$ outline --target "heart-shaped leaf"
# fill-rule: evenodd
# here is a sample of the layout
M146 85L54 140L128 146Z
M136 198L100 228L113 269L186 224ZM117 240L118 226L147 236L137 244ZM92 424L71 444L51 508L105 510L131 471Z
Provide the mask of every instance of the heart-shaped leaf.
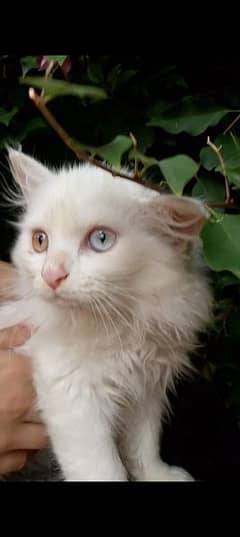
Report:
M207 171L198 176L197 182L192 191L193 196L205 201L218 202L223 202L225 198L225 188L224 181L219 180L217 175L216 179L213 175L207 175Z
M36 57L32 56L25 56L20 59L20 61L22 68L22 73L23 77L32 69L36 67L37 63L36 61Z
M231 272L240 279L240 215L224 215L219 218L219 221L206 223L201 235L203 246L203 252L206 260L210 268L215 271L227 270Z
M167 182L173 192L178 195L181 195L185 186L191 178L195 176L198 170L199 166L193 159L186 155L177 155L172 157L162 160L158 162L159 167Z
M118 135L109 143L99 147L94 148L95 154L99 156L108 162L113 166L120 169L121 164L121 160L124 153L130 149L132 145L131 139L128 136Z
M20 83L46 90L47 96L53 99L59 97L70 95L80 98L87 98L95 100L100 100L108 98L107 94L104 89L98 87L92 86L74 84L69 82L56 79L49 79L42 77L27 77L23 78L20 78Z
M223 159L227 176L230 182L234 184L238 187L240 187L240 138L236 137L231 134L219 136L214 142L214 145L218 148L220 148L221 155ZM206 169L210 170L214 169L215 171L223 174L223 169L218 158L216 153L209 147L204 147L200 153L200 161L202 165Z
M10 123L12 118L15 116L18 111L18 109L19 108L15 107L10 111L9 112L2 108L0 108L0 123L6 125L4 126L9 126Z
M150 120L146 125L160 127L170 133L174 134L178 134L181 132L186 132L194 137L205 131L208 127L217 125L224 116L232 110L213 104L206 103L202 100L200 101L189 96L184 98L179 102L171 106L167 103L164 109L164 104L161 100L158 107L156 103L148 112Z
M48 60L51 61L57 62L60 66L62 66L64 62L67 57L67 55L54 55L56 56L47 55Z

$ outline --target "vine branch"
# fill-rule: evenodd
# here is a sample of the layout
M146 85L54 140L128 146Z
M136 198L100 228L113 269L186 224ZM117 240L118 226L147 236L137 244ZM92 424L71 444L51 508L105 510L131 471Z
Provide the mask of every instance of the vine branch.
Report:
M134 178L136 179L140 179L138 171L138 167L137 152L136 154L137 148L137 143L136 139L132 133L130 131L129 135L133 145L134 159Z
M52 127L68 148L73 151L79 160L90 162L96 166L110 173L114 176L117 176L123 178L142 184L144 184L141 178L138 173L134 173L134 176L131 176L121 171L119 171L113 168L109 168L98 160L90 155L86 152L80 149L78 145L58 122L52 113L47 107L44 101L44 97L41 93L40 96L33 88L29 88L29 96L50 126ZM136 139L133 136L131 139L133 143L134 138L136 145ZM137 169L135 163L135 171Z
M110 173L114 177L116 176L133 181L140 184L144 185L144 182L139 173L137 158L137 142L135 137L130 131L129 135L132 142L135 155L134 162L134 175L130 175L121 171L109 167L81 148L77 142L73 139L59 123L47 106L44 100L44 93L38 94L33 88L29 88L29 96L45 119L69 149L74 152L78 159L84 161L89 162L102 169ZM229 185L224 162L221 152L221 145L218 149L215 144L211 142L209 136L207 139L207 143L216 154L220 163L223 173L225 181L225 202L208 202L207 206L214 208L230 208L239 211L239 207L235 205L233 199L231 199ZM53 67L51 64L51 71L51 72Z
M235 118L224 131L223 134L224 135L226 135L239 120L240 118L240 114L238 114Z
M217 156L221 166L223 172L225 183L225 206L229 206L233 203L232 202L230 194L230 191L228 179L226 172L225 164L222 156L221 153L222 145L218 148L214 143L210 141L210 137L208 135L207 142L207 143L215 153Z

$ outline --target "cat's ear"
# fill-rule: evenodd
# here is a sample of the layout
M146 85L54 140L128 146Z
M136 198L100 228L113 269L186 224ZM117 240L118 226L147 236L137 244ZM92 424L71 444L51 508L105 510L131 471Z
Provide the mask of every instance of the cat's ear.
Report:
M145 214L148 213L148 219L152 224L153 228L158 230L161 234L167 236L176 245L194 240L200 233L203 227L206 223L209 217L208 213L200 201L185 196L179 197L169 194L156 194L152 200L147 202L148 208L147 212L145 208Z
M45 166L32 157L29 156L17 150L12 148L8 148L8 159L10 167L12 173L14 178L19 185L24 195L25 194L29 194L39 185L44 181L50 178L51 174L50 170Z

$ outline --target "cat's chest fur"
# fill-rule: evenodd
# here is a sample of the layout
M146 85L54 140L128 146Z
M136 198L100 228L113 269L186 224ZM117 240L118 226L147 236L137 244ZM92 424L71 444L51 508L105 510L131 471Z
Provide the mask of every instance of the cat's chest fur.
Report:
M157 382L161 375L164 376L166 369L166 361L170 365L167 359L167 353L161 353L156 343L149 336L142 334L141 339L133 335L130 330L125 330L116 334L113 331L107 335L104 328L96 333L80 317L77 324L73 326L66 324L58 324L54 323L48 327L39 328L30 340L22 347L22 351L31 356L35 380L38 388L40 399L51 392L53 397L59 395L61 391L68 392L69 398L73 400L81 393L94 394L102 400L118 403L122 406L124 400L139 399L145 385Z

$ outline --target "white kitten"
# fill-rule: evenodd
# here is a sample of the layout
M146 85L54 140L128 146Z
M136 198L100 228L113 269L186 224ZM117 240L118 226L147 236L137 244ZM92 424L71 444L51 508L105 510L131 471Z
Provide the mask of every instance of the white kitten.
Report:
M89 165L81 165L54 171L18 151L9 149L9 157L13 174L22 191L25 208L20 224L20 232L12 253L12 258L18 272L14 303L4 305L0 311L0 328L25 321L33 327L33 337L20 349L32 358L34 380L38 397L38 405L47 427L53 448L66 480L167 480L187 480L192 478L183 470L170 467L159 458L160 423L167 406L167 390L173 387L174 378L190 369L188 354L196 345L198 332L204 329L210 317L211 297L205 277L193 259L192 247L207 217L201 204L190 199L160 194L128 180L113 177L107 172Z

